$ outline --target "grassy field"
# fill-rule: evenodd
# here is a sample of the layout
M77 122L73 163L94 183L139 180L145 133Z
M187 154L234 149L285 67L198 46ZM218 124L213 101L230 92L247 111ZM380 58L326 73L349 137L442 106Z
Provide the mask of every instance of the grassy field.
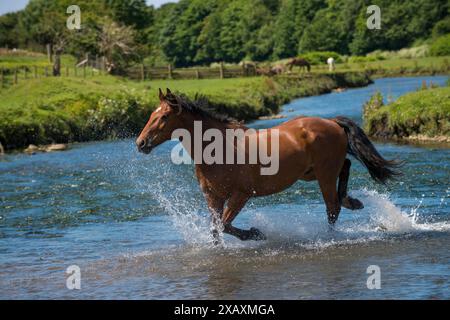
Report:
M421 136L429 138L436 138L436 141L450 141L450 86L437 88L425 88L419 91L407 94L401 97L396 101L388 105L383 105L382 98L380 94L375 95L365 106L364 113L365 128L370 135L376 137L393 139L400 139Z
M112 76L97 76L85 78L65 77L58 78L52 77L27 80L5 89L0 89L1 98L0 105L0 141L7 150L24 147L30 144L44 144L56 142L84 141L126 136L137 133L144 125L150 113L159 102L157 96L158 88L169 88L173 91L180 92L192 97L198 93L207 96L212 106L220 112L241 120L247 120L276 113L281 105L296 97L318 94L328 92L337 87L346 87L364 86L371 82L365 73L353 74L311 75L304 77L248 78L194 80L170 80L135 82Z
M373 61L355 62L340 63L336 65L336 71L345 72L354 71L359 72L366 71L370 72L373 77L383 77L404 75L445 74L450 73L450 56L445 56L443 57L432 57L410 58L392 58L384 60ZM312 67L313 72L327 72L327 65Z
M0 49L0 68L7 70L18 68L19 69L27 67L28 68L35 67L51 67L52 63L49 62L48 58L45 54L23 51L12 52L11 50L7 51L3 49ZM61 61L63 65L68 65L72 66L76 64L76 60L73 56L67 55L61 55Z

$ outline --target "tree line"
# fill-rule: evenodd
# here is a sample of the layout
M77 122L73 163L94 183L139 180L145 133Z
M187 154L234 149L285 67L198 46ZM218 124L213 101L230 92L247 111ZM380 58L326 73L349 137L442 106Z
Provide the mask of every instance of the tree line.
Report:
M176 66L204 65L219 61L238 62L244 60L263 61L276 60L300 55L313 51L333 51L341 54L362 55L375 50L396 50L425 41L433 35L444 35L450 33L450 8L448 0L378 0L376 4L381 8L381 30L369 30L366 25L367 7L373 3L369 0L184 0L164 5L156 10L153 6L147 6L145 0L77 0L82 16L82 30L71 31L66 29L67 7L73 3L69 0L31 0L23 11L0 16L0 47L19 48L42 48L47 45L81 58L86 52L106 56L114 68L118 70L129 63L146 61L151 64L172 63Z

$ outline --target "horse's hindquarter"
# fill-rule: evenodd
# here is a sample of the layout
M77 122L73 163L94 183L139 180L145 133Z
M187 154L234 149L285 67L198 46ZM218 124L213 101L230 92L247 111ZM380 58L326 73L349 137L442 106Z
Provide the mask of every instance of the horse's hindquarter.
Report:
M331 174L339 173L345 159L347 148L347 138L343 129L333 121L319 118L301 117L286 122L274 128L279 130L279 171L274 175L258 175L254 178L256 195L266 195L279 192L287 188L299 180L311 181L316 179L315 173L318 166L324 170L329 170Z

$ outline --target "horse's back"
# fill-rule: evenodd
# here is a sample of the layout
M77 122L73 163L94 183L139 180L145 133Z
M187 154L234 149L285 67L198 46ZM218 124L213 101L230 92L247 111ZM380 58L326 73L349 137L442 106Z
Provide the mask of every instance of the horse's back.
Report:
M288 135L300 146L304 149L304 151L310 154L311 158L317 160L326 156L345 156L347 149L347 137L344 130L335 121L317 117L297 117L279 126L280 132L284 132Z
M300 116L283 123L276 127L282 131L284 130L296 132L301 131L306 131L307 134L310 141L313 142L318 138L334 136L341 138L345 138L346 136L343 128L338 125L335 121L318 117L312 117Z

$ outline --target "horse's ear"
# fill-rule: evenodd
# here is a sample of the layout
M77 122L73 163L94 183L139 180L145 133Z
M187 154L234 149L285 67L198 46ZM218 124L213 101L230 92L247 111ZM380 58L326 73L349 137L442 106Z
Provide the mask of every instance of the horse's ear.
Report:
M161 102L165 99L165 97L163 91L162 92L161 88L159 88L159 98Z
M170 89L168 88L166 88L166 95L168 96L172 95L172 93Z

